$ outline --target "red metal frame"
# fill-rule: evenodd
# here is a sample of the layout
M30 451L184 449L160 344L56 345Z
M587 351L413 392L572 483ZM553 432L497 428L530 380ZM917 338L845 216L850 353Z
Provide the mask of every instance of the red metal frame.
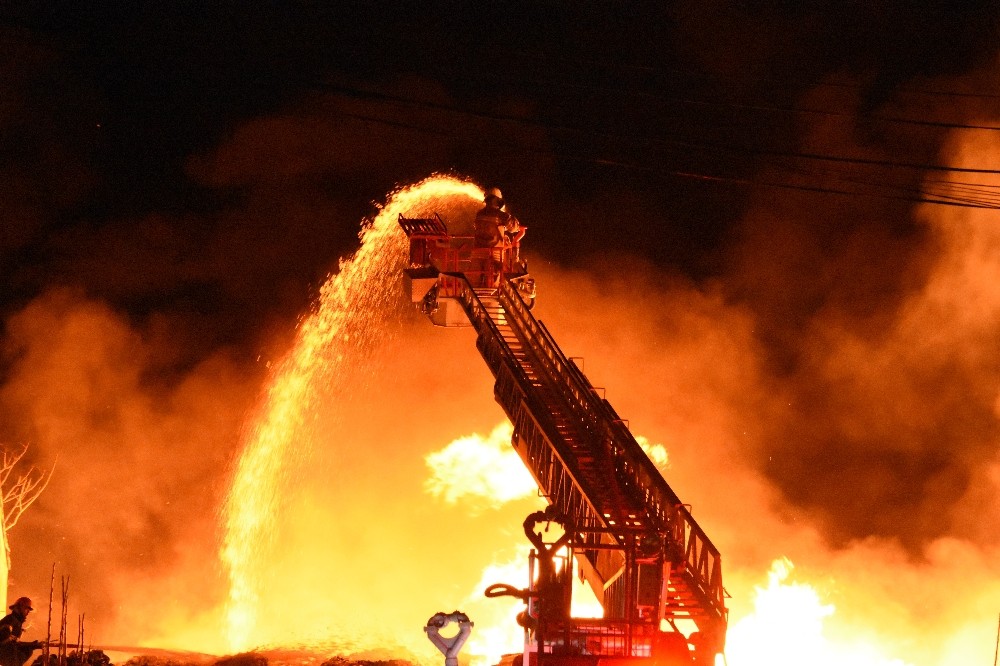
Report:
M503 278L517 277L525 274L526 270L519 257L519 247L509 244L495 247L476 247L474 235L450 235L440 217L428 218L406 218L400 215L399 223L410 240L409 264L411 268L432 266L442 274L438 284L438 298L457 298L462 291L461 283L467 280L477 290L495 290Z

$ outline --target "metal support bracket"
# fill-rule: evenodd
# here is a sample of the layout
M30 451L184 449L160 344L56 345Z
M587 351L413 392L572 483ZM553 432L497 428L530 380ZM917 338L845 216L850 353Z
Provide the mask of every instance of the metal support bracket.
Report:
M458 655L460 651L471 632L474 623L470 621L467 615L457 610L449 614L440 612L431 617L424 628L429 640L434 644L445 657L445 666L458 666ZM455 636L449 637L441 636L439 631L454 621L459 627L458 632Z

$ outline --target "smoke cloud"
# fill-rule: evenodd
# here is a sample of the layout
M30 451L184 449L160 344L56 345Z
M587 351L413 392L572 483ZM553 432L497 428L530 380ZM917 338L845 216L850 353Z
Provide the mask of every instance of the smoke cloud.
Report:
M34 597L39 607L49 594L49 573L70 578L70 604L88 615L95 641L135 641L148 637L148 632L173 611L200 607L196 600L214 600L221 594L213 567L198 566L212 553L204 548L215 541L215 513L226 489L225 470L243 414L259 380L222 350L205 358L178 378L168 371L176 354L170 330L154 321L138 329L109 307L68 288L44 293L5 323L8 369L1 395L5 441L27 443L31 464L54 473L48 487L11 532L13 592ZM136 594L141 588L157 594Z

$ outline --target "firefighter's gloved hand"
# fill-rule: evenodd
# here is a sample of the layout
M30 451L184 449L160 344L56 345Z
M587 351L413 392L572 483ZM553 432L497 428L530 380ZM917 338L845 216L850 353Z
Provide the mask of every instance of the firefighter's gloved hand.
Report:
M42 641L32 641L21 643L24 645L32 649L32 650L42 648Z

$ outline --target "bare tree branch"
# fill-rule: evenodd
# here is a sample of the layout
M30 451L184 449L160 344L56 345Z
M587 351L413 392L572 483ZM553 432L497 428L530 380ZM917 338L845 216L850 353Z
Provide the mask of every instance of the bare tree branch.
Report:
M51 479L56 466L46 472L33 466L23 473L19 472L12 484L10 480L18 464L23 458L29 447L25 444L18 450L12 451L6 447L0 448L0 502L2 502L3 518L2 528L6 532L14 526L24 512L43 492Z
M6 488L8 479L12 473L16 465L23 457L27 451L29 445L25 444L17 451L12 451L5 446L0 449L0 488Z

